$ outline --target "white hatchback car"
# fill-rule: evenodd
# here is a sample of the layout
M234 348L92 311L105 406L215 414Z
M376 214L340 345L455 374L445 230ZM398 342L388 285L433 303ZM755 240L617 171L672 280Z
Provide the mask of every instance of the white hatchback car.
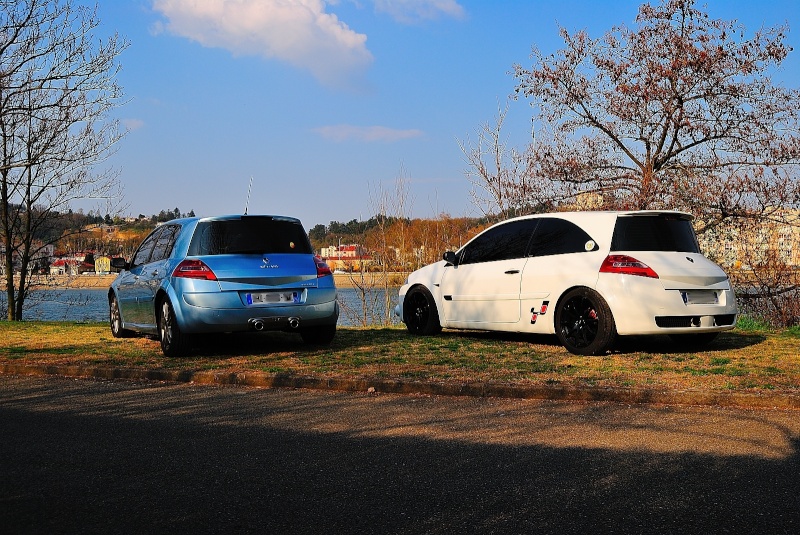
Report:
M413 272L401 288L396 312L412 334L434 334L445 328L549 334L555 333L566 349L575 354L596 355L607 352L618 335L646 335L667 334L682 345L699 347L712 341L719 332L734 328L737 318L737 301L725 271L702 255L688 214L674 211L631 211L627 212L567 212L534 215L508 220L486 229L456 252L447 251L442 260Z

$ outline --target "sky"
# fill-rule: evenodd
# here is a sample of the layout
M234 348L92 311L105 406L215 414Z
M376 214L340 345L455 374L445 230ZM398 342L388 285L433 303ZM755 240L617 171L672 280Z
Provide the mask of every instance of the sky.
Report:
M149 215L176 208L202 216L244 212L288 215L300 218L307 229L334 221L366 220L376 213L383 194L393 195L398 177L403 177L408 198L404 212L407 217L480 216L480 210L472 202L465 158L458 143L475 141L481 124L494 122L499 109L508 106L504 132L508 145L521 148L530 141L532 112L529 101L510 99L516 84L511 72L515 63L529 68L532 45L547 54L563 48L559 27L599 37L618 24L633 25L641 1L541 0L101 0L98 7L98 38L118 33L130 43L118 59L122 69L117 79L125 91L125 103L113 112L128 132L107 163L118 172L124 191L124 215ZM778 77L789 87L800 87L800 0L699 0L712 18L737 19L751 33L760 28L789 24L788 44L794 48Z

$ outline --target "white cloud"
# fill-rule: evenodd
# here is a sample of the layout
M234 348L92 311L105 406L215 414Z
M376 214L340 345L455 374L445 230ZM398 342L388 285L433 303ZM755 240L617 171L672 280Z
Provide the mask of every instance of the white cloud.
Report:
M126 130L130 131L134 131L143 128L145 124L143 120L139 119L131 118L122 119L122 123Z
M465 16L464 8L455 0L374 0L375 8L377 11L387 13L396 20L403 23L413 23L425 20L434 20L443 16L462 20Z
M360 73L374 60L366 45L367 37L352 30L334 14L325 12L326 4L325 0L153 0L153 7L168 20L162 25L170 32L193 40L205 46L226 49L237 55L257 55L267 58L280 60L309 71L319 80L327 85L346 86L352 76Z
M423 131L415 129L399 130L381 126L362 127L349 125L335 125L319 127L312 130L323 137L337 142L350 140L354 140L370 142L391 142L420 137L424 135Z

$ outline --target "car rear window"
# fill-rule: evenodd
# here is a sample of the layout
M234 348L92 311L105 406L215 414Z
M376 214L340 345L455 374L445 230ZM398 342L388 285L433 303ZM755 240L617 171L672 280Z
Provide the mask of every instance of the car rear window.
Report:
M612 238L611 251L654 251L700 253L699 246L690 220L676 215L636 215L618 217Z
M188 252L189 256L200 256L230 254L273 254L277 253L294 254L312 254L312 249L305 230L299 222L292 220L261 216L242 216L241 219L202 221L197 225Z

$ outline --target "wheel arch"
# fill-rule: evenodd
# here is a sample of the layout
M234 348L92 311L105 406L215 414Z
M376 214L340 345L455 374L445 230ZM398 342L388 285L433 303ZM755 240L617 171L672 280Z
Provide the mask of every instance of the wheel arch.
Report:
M555 304L555 307L558 307L563 301L565 295L574 290L580 288L588 288L593 289L588 286L580 284L576 284L565 288L561 291Z
M158 290L153 301L154 305L155 324L157 329L160 329L161 316L160 309L165 299L169 299L177 324L182 330L185 324L183 315L183 311L181 307L176 305L177 297L163 287L158 289Z
M118 303L119 303L119 297L118 297L116 292L113 287L108 288L107 297L107 301L110 307L111 302L113 298L116 298ZM122 312L120 307L120 314L122 318Z
M555 319L556 315L555 313L558 308L563 302L565 296L574 290L579 289L587 289L596 292L608 304L608 299L596 288L583 284L577 284L564 288L560 293L554 304L550 308L552 311L549 321L555 333ZM612 317L613 315L613 308L612 310Z
M417 282L410 285L407 290L403 302L403 307L405 307L406 302L405 297L414 290L421 288L427 291L432 297L435 305L436 305L437 311L440 315L440 323L442 319L441 314L443 308L442 303L441 292L437 291L429 287L423 282Z

